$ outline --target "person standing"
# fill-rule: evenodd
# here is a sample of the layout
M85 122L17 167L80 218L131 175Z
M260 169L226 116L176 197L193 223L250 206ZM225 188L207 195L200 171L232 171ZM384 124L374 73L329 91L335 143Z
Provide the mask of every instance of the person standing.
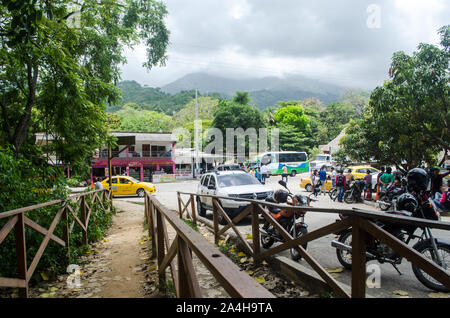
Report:
M450 180L447 180L447 191L443 191L442 195L438 194L434 200L435 203L437 207L443 211L450 211Z
M351 174L351 169L347 169L346 172L345 176L346 180L346 184L350 185L351 182L354 181L354 177L352 173Z
M267 177L268 173L268 169L267 165L262 165L261 168L262 180L262 184L265 184Z
M282 170L282 180L285 180L286 184L288 181L288 171L286 165L283 165Z
M314 194L317 198L318 193L320 193L320 182L321 184L319 172L316 170L315 169L311 182L312 180L313 192L313 196Z
M258 180L258 181L262 183L262 175L260 171L260 168L257 168L255 172L255 176Z
M102 190L103 188L102 182L101 184L99 177L98 179L97 177L95 185L95 190Z
M386 171L379 179L379 181L384 189L385 189L391 184L395 181L394 177L392 174L392 168L387 166Z
M442 194L441 190L442 182L444 177L450 174L450 170L446 173L440 174L440 170L439 168L435 168L431 177L431 193L432 193L431 197L434 198L435 198L437 193Z
M335 167L331 167L331 175L332 187L335 188L336 184L335 180L337 175L337 173L335 169L333 168Z
M365 186L364 187L364 199L367 199L367 194L370 193L371 193L372 185L372 177L371 172L368 168L365 176L364 177Z
M335 182L338 193L338 197L336 198L339 200L337 201L342 203L346 185L346 179L344 175L343 174L343 170L339 170L339 172L336 177Z
M327 176L325 168L325 166L322 166L319 173L320 183L321 193L323 193L323 195L326 195L326 180Z

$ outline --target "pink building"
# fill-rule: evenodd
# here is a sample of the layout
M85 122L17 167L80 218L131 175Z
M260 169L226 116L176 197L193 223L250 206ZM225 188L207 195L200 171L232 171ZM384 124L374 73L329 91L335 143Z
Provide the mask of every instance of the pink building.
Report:
M175 145L177 141L170 133L146 133L124 132L114 132L110 134L117 137L135 136L136 143L120 153L118 152L126 147L122 145L112 151L114 157L111 161L112 171L112 175L129 175L141 181L152 182L152 175L161 173L170 174L175 174L176 170L175 161ZM109 176L108 165L108 156L107 149L101 149L96 157L92 158L91 173L91 178L99 177L103 178Z

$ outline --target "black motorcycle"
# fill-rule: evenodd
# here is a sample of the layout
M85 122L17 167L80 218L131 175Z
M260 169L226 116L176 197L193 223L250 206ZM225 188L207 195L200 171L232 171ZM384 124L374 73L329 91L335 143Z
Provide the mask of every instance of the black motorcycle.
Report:
M416 239L419 240L413 247L416 251L431 259L446 270L450 270L450 243L444 241L433 237L430 229L426 227L420 228L422 232L419 236L414 234L418 228L417 226L397 223L392 223L376 220L375 224L382 228L395 237L407 244ZM431 220L440 220L440 215L433 201L423 193L416 195L409 193L403 193L398 199L398 205L401 211L387 211L388 214L420 218ZM367 246L366 257L367 261L376 260L381 263L389 263L402 275L397 267L402 261L402 257L387 245L375 239ZM337 258L344 268L351 269L352 263L352 229L347 229L337 233L335 233L340 236L337 240L333 240L331 245L336 248ZM434 290L448 293L449 289L421 270L420 268L413 264L412 268L415 275L420 282L427 287Z
M280 219L280 224L294 239L308 233L308 226L304 221L305 215L294 213L291 217ZM261 242L263 248L268 249L276 242L285 242L285 240L273 225L264 218L264 223L260 226ZM280 184L287 189L292 202L291 204L295 206L309 206L311 201L315 201L305 196L292 194L287 187L285 181L279 181ZM296 261L300 259L301 257L300 253L293 247L290 251L291 258ZM278 208L269 207L269 212L274 215L282 210ZM266 199L267 202L276 203L272 197ZM301 245L306 251L307 244Z
M397 209L397 203L398 197L402 194L407 192L406 185L406 180L402 180L402 185L401 187L397 187L393 185L392 185L386 189L382 189L379 194L380 198L377 202L379 206L379 208L383 211L388 211L391 207L395 210Z
M345 191L343 199L346 203L350 204L360 202L362 202L362 198L361 196L364 189L365 184L365 180L356 180L351 183L350 188L349 190Z

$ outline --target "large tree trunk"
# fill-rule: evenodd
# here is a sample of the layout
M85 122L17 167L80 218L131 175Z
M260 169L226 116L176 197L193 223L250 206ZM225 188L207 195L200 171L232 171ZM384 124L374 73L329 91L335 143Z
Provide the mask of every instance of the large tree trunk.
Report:
M30 124L31 115L32 109L35 104L36 100L36 90L38 75L38 65L31 66L30 62L27 66L28 78L28 93L27 102L24 113L19 121L12 137L11 143L14 145L16 154L18 153L26 138Z

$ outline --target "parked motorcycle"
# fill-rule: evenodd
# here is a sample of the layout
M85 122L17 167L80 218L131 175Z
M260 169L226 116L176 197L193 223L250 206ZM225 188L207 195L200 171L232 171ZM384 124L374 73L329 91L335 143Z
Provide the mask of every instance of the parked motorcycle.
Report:
M383 211L388 211L391 207L395 210L397 209L397 203L398 197L402 194L407 192L406 183L406 179L402 179L402 185L401 187L397 187L394 185L392 185L386 189L382 189L379 194L380 198L377 202L379 206L379 208Z
M355 203L363 201L362 200L361 196L364 189L365 184L364 180L356 180L351 183L350 188L349 190L345 191L343 199L346 203L350 204Z
M304 222L305 214L293 213L293 215L280 221L280 225L294 238L299 237L308 233L308 225ZM285 242L285 240L272 224L265 219L264 218L264 223L260 226L261 242L262 246L266 249L270 248L275 242ZM283 180L278 182L288 191L288 195L292 201L287 203L296 206L310 206L310 202L316 200L313 200L308 197L301 195L295 195L290 192ZM300 259L301 257L300 253L293 247L290 251L291 258L296 261ZM269 211L272 216L281 211L281 209L269 207ZM267 202L276 203L273 197L265 199ZM305 249L307 248L307 243L301 246Z
M450 270L450 243L433 237L431 230L427 227L420 228L422 232L420 235L415 235L418 226L375 220L374 223L395 237L407 244L416 239L419 241L412 246L415 250L426 257L431 259L440 266L447 270ZM408 178L408 190L412 190L410 193L405 193L399 196L397 203L398 210L385 212L389 214L420 218L431 220L440 220L440 215L433 201L427 197L425 190L427 187L412 185L410 189L410 182ZM381 263L389 263L402 275L397 267L402 261L402 257L387 245L375 239L370 242L368 242L366 256L367 261L376 260ZM352 263L352 229L347 229L337 233L335 233L340 236L337 240L333 240L331 245L336 248L337 258L344 268L351 269ZM450 290L420 269L420 268L413 264L412 267L415 277L425 286L436 291L447 292ZM416 183L413 178L418 178L416 173L423 174L414 170L411 174L411 183Z

